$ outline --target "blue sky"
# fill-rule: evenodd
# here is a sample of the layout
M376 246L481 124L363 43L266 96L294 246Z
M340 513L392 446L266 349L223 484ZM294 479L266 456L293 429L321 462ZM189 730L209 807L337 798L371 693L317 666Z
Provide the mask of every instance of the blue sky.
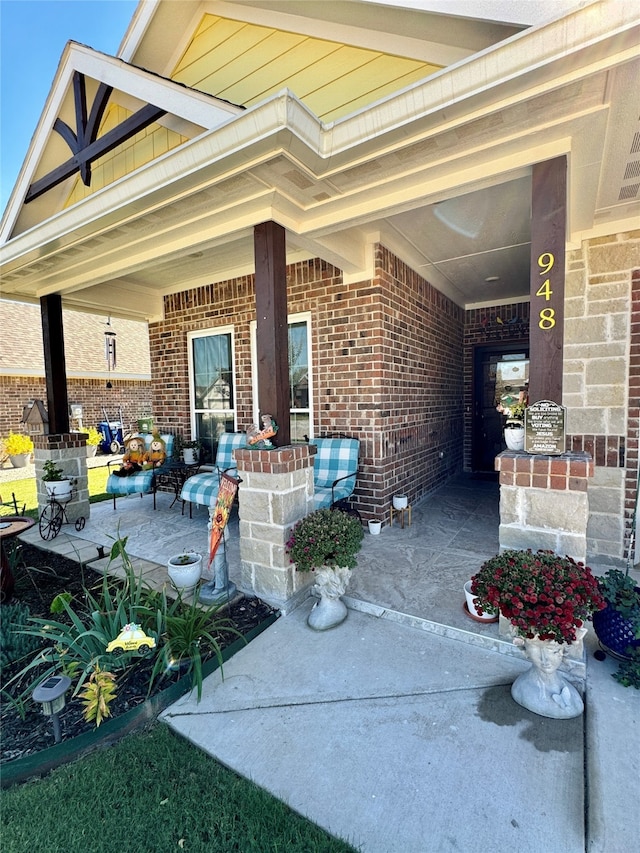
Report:
M137 0L0 0L0 211L4 210L41 114L66 42L71 39L113 55L118 48L137 5Z

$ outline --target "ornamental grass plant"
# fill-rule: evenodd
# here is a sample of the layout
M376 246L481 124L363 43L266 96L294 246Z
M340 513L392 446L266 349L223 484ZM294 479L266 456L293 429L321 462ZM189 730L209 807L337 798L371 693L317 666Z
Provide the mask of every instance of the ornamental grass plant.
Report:
M363 536L361 521L355 516L337 509L322 509L311 513L296 524L285 546L292 562L298 571L311 571L324 566L335 568L340 567L354 568L356 564L356 556L360 549Z
M485 562L477 574L472 577L472 593L478 598L476 606L479 611L495 614L499 612L511 622L518 636L531 639L536 636L561 643L576 642L576 630L596 611L603 609L606 603L598 588L598 584L589 567L568 557L561 558L551 551L507 550Z

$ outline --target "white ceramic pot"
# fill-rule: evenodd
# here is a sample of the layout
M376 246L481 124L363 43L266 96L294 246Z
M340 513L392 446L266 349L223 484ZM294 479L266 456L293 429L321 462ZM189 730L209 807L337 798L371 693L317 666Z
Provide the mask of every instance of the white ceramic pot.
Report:
M193 448L184 448L182 451L183 460L186 465L190 465L196 463L196 450Z
M20 454L10 455L9 458L11 463L14 468L23 468L28 465L31 454L29 452L24 454Z
M54 497L57 502L65 502L69 501L71 497L72 485L71 480L65 479L58 481L45 481L44 484L49 497Z
M196 553L188 552L170 558L167 565L169 577L174 588L182 594L188 594L192 592L200 580L202 571L202 556Z
M504 432L505 442L508 449L516 451L523 450L524 446L525 433L523 428L519 428L505 427Z
M97 445L86 445L86 452L87 458L90 458L96 456L98 447Z
M393 506L395 510L400 510L405 509L408 505L408 497L405 495L394 495L392 499Z
M381 521L369 520L368 525L369 533L372 535L379 535L381 531L382 523Z
M475 606L476 598L471 591L472 582L469 580L464 585L464 590L468 612L471 617L479 621L490 622L496 621L496 616L488 613L479 613Z

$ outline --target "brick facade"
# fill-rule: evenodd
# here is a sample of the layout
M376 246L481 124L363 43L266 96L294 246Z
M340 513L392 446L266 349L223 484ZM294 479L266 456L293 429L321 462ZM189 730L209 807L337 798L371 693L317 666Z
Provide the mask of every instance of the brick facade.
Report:
M291 265L287 268L289 314L311 312L312 338L314 434L346 433L361 439L360 470L356 491L357 505L364 517L384 517L393 492L403 491L413 500L434 489L462 467L462 361L463 311L382 246L376 248L375 279L346 285L339 270L318 259ZM163 430L187 434L190 428L187 333L231 325L234 328L237 426L244 431L253 420L250 341L250 323L255 317L253 276L247 276L165 297L165 320L149 325L155 413L166 413L157 419Z
M111 380L113 387L106 390L104 379L84 379L68 378L67 387L69 403L80 404L83 408L83 427L95 426L104 419L103 406L110 419L116 418L121 407L125 428L137 427L136 420L140 415L151 413L152 401L151 384L150 380ZM9 431L19 432L24 431L20 423L24 407L30 400L41 399L47 404L46 388L44 377L0 376L0 395L3 403L0 409L0 436L6 436Z

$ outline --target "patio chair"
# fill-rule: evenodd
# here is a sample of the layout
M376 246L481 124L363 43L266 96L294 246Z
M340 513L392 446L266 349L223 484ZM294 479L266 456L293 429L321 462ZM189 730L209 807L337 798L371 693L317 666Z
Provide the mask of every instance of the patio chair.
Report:
M110 473L108 477L106 491L113 496L114 511L116 509L116 497L126 496L134 494L152 494L154 511L156 507L157 477L165 471L164 466L159 467L140 471L128 477L119 477L114 473ZM172 457L174 436L170 434L164 434L160 436L165 443L167 463ZM150 434L141 434L148 451L154 436ZM116 464L120 462L108 462L109 469Z
M189 516L191 517L193 503L203 506L210 507L215 504L219 489L221 473L225 473L234 478L238 477L237 469L233 454L236 449L247 447L246 434L241 432L239 433L224 433L220 435L214 464L209 471L204 470L207 466L201 466L200 472L187 479L183 485L180 497L183 502L182 509L184 513L184 503L189 502Z
M338 506L347 507L347 500L353 492L355 487L358 467L359 443L358 439L344 437L334 438L314 438L309 440L309 444L318 447L314 459L314 501L315 509Z

